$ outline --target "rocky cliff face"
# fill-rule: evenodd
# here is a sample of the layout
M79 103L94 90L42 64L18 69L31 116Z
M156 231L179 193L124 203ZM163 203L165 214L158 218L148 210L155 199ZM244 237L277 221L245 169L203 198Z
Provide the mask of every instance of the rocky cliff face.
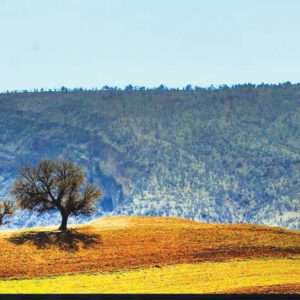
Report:
M89 181L96 183L104 190L105 196L99 207L98 216L104 214L124 214L178 216L202 221L225 222L248 222L299 228L300 175L300 85L266 86L256 87L245 85L230 89L189 91L97 91L0 94L0 198L10 197L9 191L20 167L26 163L36 164L40 159L71 159L84 166ZM19 212L10 226L17 227L51 224L56 224L59 216L51 212L41 217L33 213ZM79 221L87 220L79 217Z

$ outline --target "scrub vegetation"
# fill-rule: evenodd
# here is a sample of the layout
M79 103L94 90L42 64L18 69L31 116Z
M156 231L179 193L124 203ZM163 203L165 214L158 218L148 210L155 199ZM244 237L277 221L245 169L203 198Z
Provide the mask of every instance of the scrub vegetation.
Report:
M0 198L8 198L12 182L16 179L19 170L26 162L35 165L43 159L58 160L63 159L72 160L85 168L89 182L100 186L105 196L99 205L96 217L108 212L116 214L181 217L203 222L254 223L299 229L300 165L300 85L286 83L275 85L262 84L258 86L249 84L214 88L202 88L187 86L184 90L168 89L163 86L149 90L129 86L124 90L106 87L101 90L84 90L79 88L71 91L66 88L56 91L10 93L0 94ZM11 227L28 227L46 225L35 214L22 212L11 223ZM48 225L55 225L60 218L60 214L48 213ZM90 218L82 216L72 222L85 222Z

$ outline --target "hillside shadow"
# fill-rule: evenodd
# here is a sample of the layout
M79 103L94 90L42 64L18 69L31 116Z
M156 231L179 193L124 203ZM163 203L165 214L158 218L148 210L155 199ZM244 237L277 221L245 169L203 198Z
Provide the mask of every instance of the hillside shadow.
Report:
M15 235L7 239L11 242L17 245L31 244L37 247L37 249L46 249L52 247L56 247L60 250L67 251L78 251L80 246L86 248L93 247L102 243L100 235L83 233L76 230L69 230L65 232L56 231L39 231L41 232L32 231Z

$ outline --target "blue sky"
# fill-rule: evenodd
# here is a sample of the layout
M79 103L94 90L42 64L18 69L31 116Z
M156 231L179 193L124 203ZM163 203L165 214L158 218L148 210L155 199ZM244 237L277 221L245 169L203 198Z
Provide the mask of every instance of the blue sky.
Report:
M0 0L0 90L12 89L51 88L64 85L70 87L100 87L106 84L124 86L129 83L137 85L155 86L161 83L174 87L180 87L189 83L202 86L251 82L255 83L268 82L272 83L288 81L300 82L300 17L300 1L294 0L141 0Z

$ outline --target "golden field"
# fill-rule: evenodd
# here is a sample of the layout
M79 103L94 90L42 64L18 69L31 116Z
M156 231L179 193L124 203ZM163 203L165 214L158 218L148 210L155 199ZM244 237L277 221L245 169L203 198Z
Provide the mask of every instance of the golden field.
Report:
M244 292L248 293L260 291L259 289L264 288L263 292L278 292L282 293L293 292L299 293L300 289L299 276L300 278L300 260L291 261L287 259L257 259L253 260L227 262L209 262L193 264L181 264L159 268L151 268L140 270L108 272L93 274L69 275L65 275L53 277L24 280L12 280L0 282L0 291L7 293L11 292L20 293L65 293L176 293L231 293Z
M254 225L218 224L199 223L175 218L139 217L111 217L97 220L86 225L73 225L71 231L64 233L58 232L53 228L40 228L1 232L0 237L0 246L2 250L2 263L0 267L0 293L7 293L256 293L300 293L300 235L298 231Z

